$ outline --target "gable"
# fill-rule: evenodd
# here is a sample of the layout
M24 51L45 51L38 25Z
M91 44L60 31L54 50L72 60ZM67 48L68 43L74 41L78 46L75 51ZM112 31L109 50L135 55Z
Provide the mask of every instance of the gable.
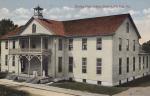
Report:
M125 39L130 38L131 40L134 39L132 40L137 40L141 37L140 36L136 28L134 23L133 22L130 18L126 18L118 28L116 32L114 33L119 37L121 37ZM127 23L129 23L129 34L127 31Z
M19 34L22 35L29 35L32 34L30 35L35 34L42 34L53 35L53 32L49 30L48 30L38 22L34 19L34 20L30 22L28 26ZM35 24L36 26L36 32L34 33L32 33L32 25Z

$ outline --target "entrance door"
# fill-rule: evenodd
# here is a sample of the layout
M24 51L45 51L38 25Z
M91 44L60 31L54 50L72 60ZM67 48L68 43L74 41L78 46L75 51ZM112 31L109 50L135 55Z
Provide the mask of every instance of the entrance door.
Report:
M43 61L43 69L45 72L45 76L48 76L48 58L45 58Z
M27 58L23 56L23 58L22 56L20 60L21 64L21 73L27 74L28 62Z

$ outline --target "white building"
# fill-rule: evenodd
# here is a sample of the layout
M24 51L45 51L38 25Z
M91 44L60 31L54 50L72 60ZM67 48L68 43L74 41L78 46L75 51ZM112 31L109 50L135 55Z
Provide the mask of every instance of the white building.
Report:
M20 27L13 31L1 37L1 70L11 72L20 75L25 74L29 76L48 76L53 78L66 79L72 79L79 82L84 82L94 84L98 84L108 86L113 86L130 81L137 78L144 76L150 73L150 56L146 53L140 53L140 48L139 39L141 38L139 33L130 15L128 14L123 14L110 16L91 18L82 19L76 20L62 21L58 21L50 20L43 18L42 13L42 8L38 7L33 10L35 10L34 15L24 26Z

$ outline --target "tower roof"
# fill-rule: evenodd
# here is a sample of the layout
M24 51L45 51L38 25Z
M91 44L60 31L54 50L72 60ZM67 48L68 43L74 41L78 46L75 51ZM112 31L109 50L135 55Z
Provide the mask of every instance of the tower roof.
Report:
M38 4L38 6L33 9L35 10L43 10L43 8L41 8Z

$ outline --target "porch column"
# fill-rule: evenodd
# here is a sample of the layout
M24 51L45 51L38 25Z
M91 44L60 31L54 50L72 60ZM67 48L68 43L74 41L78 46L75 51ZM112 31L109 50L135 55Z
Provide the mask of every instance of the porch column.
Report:
M41 63L41 77L43 74L43 63L42 65L43 61L43 57L42 53L43 47L43 37L41 37L41 61L40 59Z
M10 55L7 55L7 61L8 71L9 73L9 63ZM8 40L8 50L10 50L10 40ZM6 42L5 41L5 43L6 43Z
M28 56L28 75L30 78L30 56Z
M18 77L19 75L19 64L20 56L18 54Z
M30 35L29 38L29 43L28 41L29 45L29 53L30 51Z
M28 75L30 78L30 56L28 56ZM29 37L29 54L30 52L30 35Z

